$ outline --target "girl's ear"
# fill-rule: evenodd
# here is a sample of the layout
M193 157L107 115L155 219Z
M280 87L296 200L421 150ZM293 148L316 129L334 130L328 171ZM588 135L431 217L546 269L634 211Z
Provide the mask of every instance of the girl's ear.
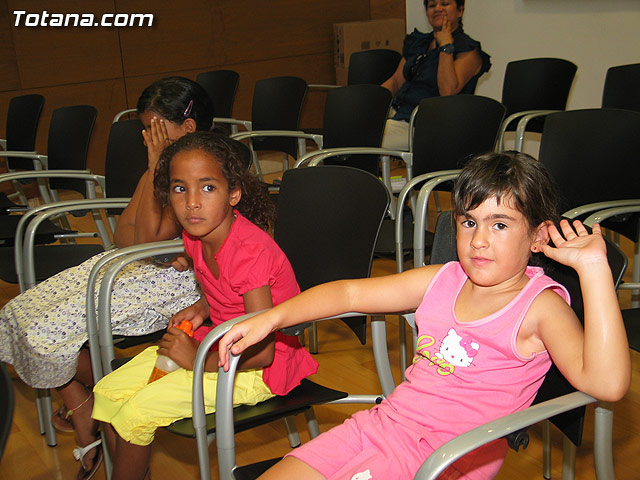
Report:
M182 127L185 129L186 133L192 133L196 131L196 123L194 119L192 118L188 118L183 122Z
M531 252L538 252L542 251L542 246L548 244L550 238L548 229L550 224L553 222L547 221L541 223L536 229L534 233L533 241L531 247Z
M229 204L233 207L235 207L240 202L242 194L241 187L237 187L230 191L229 198Z

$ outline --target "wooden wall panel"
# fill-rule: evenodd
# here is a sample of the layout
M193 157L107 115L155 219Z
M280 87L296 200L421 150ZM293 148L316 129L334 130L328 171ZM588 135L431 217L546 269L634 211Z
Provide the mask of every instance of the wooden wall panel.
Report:
M370 0L371 14L371 19L399 18L406 19L406 4L405 0Z
M10 26L12 21L6 0L0 0L0 70L2 73L0 76L0 91L12 90L16 90L20 88L20 82L12 33ZM4 137L4 129L0 135L0 137ZM6 111L6 108L1 111Z
M118 32L118 28L84 27L28 27L23 24L19 27L11 26L21 83L21 88L28 89L56 85L70 84L122 77ZM31 0L26 7L23 0L8 0L9 12L16 10L23 10L34 13L40 13L46 10L50 13L92 13L98 16L113 11L113 0L97 0L90 2L67 0L58 0L53 8L49 0Z
M184 2L159 1L150 3L144 0L116 0L116 7L119 12L154 13L154 27L120 29L120 34L122 49L122 58L125 76L152 75L156 73L186 70L222 63L216 56L215 43L218 39L214 27L213 12L217 9L213 5L217 3L206 0L192 0Z

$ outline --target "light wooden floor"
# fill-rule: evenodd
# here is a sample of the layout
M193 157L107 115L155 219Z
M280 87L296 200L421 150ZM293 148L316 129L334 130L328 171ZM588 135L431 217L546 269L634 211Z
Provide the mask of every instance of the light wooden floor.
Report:
M41 480L73 478L79 465L72 458L72 450L75 445L73 434L58 434L58 447L48 447L43 437L38 432L33 390L20 381L12 370L16 398L16 408L12 431L0 467L0 479L28 479ZM320 325L320 353L315 357L320 365L317 381L353 392L377 393L379 389L369 342L365 347L360 347L353 335L336 322L326 322ZM615 464L617 479L640 479L640 354L632 352L634 376L631 390L623 400L616 405L614 430ZM194 440L177 437L160 429L154 445L151 469L153 480L199 478ZM288 451L285 430L281 422L238 434L236 438L237 462L242 464L282 455ZM531 443L528 449L520 453L510 452L498 479L541 479L541 446L539 426L530 429ZM588 409L583 445L578 450L576 479L594 479L592 448L593 420L593 408ZM315 409L322 432L341 422L351 413L366 406L322 406ZM388 320L389 346L396 377L399 378L397 319L391 316ZM557 432L554 436L553 467L553 479L561 478L561 446ZM384 275L395 272L394 262L379 259L374 262L374 275ZM0 282L0 307L18 293L17 287ZM303 419L298 417L297 424L303 440L308 440ZM217 479L217 465L214 448L212 446L211 467ZM106 478L102 469L95 478ZM628 297L620 299L624 306L628 303ZM630 245L624 243L625 250L630 251ZM123 352L127 355L136 352Z

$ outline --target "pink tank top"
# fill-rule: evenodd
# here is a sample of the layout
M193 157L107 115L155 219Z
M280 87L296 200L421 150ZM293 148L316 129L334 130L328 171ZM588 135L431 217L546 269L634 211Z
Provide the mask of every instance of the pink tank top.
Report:
M551 288L569 303L569 296L566 289L545 275L540 267L527 267L526 274L530 280L511 302L501 309L487 317L471 322L458 322L454 310L459 293L468 278L458 262L452 262L443 266L432 280L416 313L419 338L417 352L412 365L406 370L406 381L397 387L387 400L380 405L380 410L417 433L434 449L457 435L494 419L525 408L531 404L551 364L548 353L543 351L526 358L519 354L516 347L516 338L522 322L534 299L544 290Z

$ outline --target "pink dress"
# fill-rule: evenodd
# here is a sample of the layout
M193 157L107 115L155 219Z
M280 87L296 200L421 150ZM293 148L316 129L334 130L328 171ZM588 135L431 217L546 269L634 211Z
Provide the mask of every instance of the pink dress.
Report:
M468 278L458 262L452 262L443 266L432 280L416 313L418 332L418 347L413 363L406 371L406 380L378 406L355 414L351 419L291 453L320 472L329 479L389 479L410 479L428 456L437 448L459 434L497 418L525 408L531 404L551 364L549 354L544 350L525 359L516 349L516 338L522 322L532 303L543 290L552 289L568 302L570 297L564 288L545 275L540 267L528 267L525 274L531 279L510 303L490 316L471 322L458 322L454 310L458 295ZM472 452L455 463L442 478L486 479L495 477L501 466L507 449L506 442L501 439Z
M215 278L207 266L203 255L201 241L184 231L183 236L186 251L193 261L195 275L207 299L210 310L210 318L214 326L244 314L243 294L269 284L274 306L296 295L300 292L293 270L284 253L269 235L236 211L236 218L226 239L214 257L219 269L219 278ZM284 335L277 331L274 358L272 365L263 369L263 379L272 392L277 395L284 395L298 385L303 378L316 373L317 364L306 350L300 345L297 337ZM194 338L201 341L212 328L202 326L195 331Z

